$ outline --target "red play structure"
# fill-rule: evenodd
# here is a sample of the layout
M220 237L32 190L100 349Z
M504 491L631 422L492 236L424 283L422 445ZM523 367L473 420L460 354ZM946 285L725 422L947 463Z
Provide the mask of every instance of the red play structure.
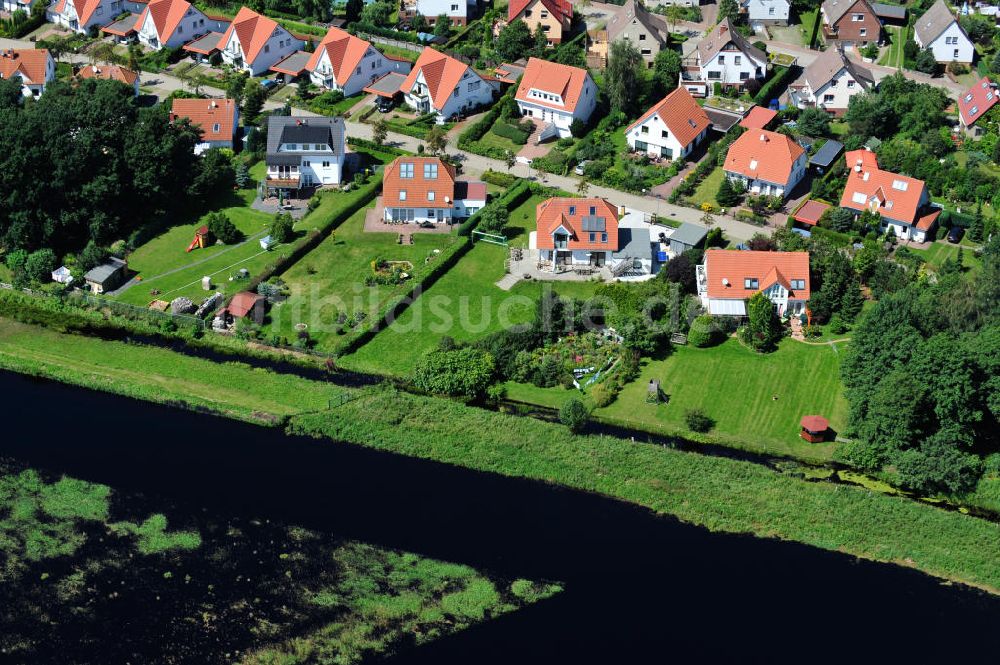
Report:
M208 241L209 231L207 226L203 226L197 230L193 240L185 251L189 252L196 248L204 249Z

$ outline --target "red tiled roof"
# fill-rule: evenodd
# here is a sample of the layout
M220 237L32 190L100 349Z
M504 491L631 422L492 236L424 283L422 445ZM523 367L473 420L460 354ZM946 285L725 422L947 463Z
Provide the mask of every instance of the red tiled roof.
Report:
M0 54L0 78L7 79L19 74L26 83L35 84L41 84L45 82L49 55L49 51L44 49L1 49Z
M816 433L826 431L829 427L829 421L824 417L816 415L807 415L802 418L800 422L800 426L810 432Z
M254 62L275 29L279 28L278 24L273 20L243 6L233 19L229 27L220 40L218 48L223 50L234 32L243 50L245 61L249 63Z
M333 74L334 80L341 86L345 85L358 66L371 44L338 28L330 28L317 47L306 66L306 70L313 71L319 66L320 59L325 51L328 54Z
M469 68L461 62L427 46L421 53L401 87L401 91L405 94L412 90L421 72L422 72L429 91L432 106L437 110L441 110Z
M984 77L958 99L958 104L961 121L967 127L971 126L998 102L998 92L988 77Z
M516 95L517 101L573 112L582 94L585 83L590 74L584 69L531 57L528 62ZM563 104L560 104L529 96L531 88L561 96Z
M182 118L188 118L192 125L199 126L202 131L202 140L206 142L225 141L232 141L236 128L234 123L236 114L236 109L234 101L230 99L215 100L175 98L172 103L171 119ZM214 130L216 124L220 125L218 131Z
M777 115L777 111L772 110L761 106L754 106L750 111L739 123L739 126L750 129L763 129Z
M484 201L487 199L487 188L486 183L479 181L456 181L455 188L455 200Z
M710 249L705 252L706 284L708 297L718 299L745 299L778 283L790 291L790 299L808 300L810 296L809 252L777 252ZM805 289L791 290L791 280L804 280ZM758 279L758 288L745 288L746 278Z
M795 212L794 217L795 220L811 226L815 226L824 212L832 206L828 204L813 200L810 200L805 203Z
M744 132L729 148L724 167L724 171L741 174L748 177L778 184L788 183L795 161L805 153L804 149L788 136L766 130L756 129Z
M185 0L152 0L143 10L136 22L134 30L139 31L146 19L147 15L151 15L160 43L168 41L187 12L191 8L191 4Z
M266 298L258 294L247 291L243 291L235 294L227 309L229 313L233 316L238 318L246 316L254 307L258 302Z
M554 16L564 23L572 20L573 11L571 3L567 0L541 0L542 5ZM508 9L508 23L516 19L534 0L511 0Z
M383 178L383 200L386 207L453 208L455 198L455 168L436 157L414 157L399 157L385 167ZM401 164L412 164L413 173L411 178L401 178ZM437 165L436 178L425 178L425 165ZM400 191L406 191L405 199L400 199ZM429 192L433 192L433 201L429 197Z
M536 241L538 249L554 249L553 234L561 225L569 234L568 249L584 250L591 249L609 251L618 251L618 212L616 207L603 198L573 198L553 197L536 206ZM603 218L607 242L601 242L601 231L595 231L595 241L591 242L589 238L591 231L584 231L584 219L588 217Z
M865 149L849 151L846 155L846 162L849 172L840 205L857 211L872 210L883 216L913 225L921 221L929 228L938 214L934 213L917 218L922 208L925 183L921 180L881 170L878 166L875 154ZM864 201L855 201L856 196L859 200L863 195Z
M682 146L688 146L710 123L708 116L684 87L678 87L650 109L641 117L626 129L627 133L653 116L657 115Z
M78 69L77 76L82 79L97 78L97 79L116 80L133 87L139 77L138 73L117 65L108 65L102 66L88 65Z
M78 21L81 26L85 25L89 22L97 8L101 4L101 0L73 0L73 6L76 11ZM59 0L55 7L54 12L58 14L63 14L67 4L71 0Z

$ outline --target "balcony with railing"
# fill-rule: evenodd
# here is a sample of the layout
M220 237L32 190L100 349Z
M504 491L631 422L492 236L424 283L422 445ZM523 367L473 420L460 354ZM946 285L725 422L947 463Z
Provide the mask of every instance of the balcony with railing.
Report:
M697 289L699 296L704 296L707 292L707 272L705 264L696 265L696 277Z

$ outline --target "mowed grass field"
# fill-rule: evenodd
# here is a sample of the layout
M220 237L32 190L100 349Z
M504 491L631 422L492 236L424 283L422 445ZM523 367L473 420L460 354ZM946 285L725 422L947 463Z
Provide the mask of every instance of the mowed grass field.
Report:
M548 284L530 281L519 282L510 292L502 290L494 284L505 275L506 247L478 242L465 256L411 305L398 319L354 353L340 358L337 363L348 369L404 376L413 370L421 356L437 347L442 337L449 336L460 342L471 341L504 328L533 320L537 301ZM561 282L551 285L555 292L566 297L585 298L592 294L599 283L589 282Z
M956 245L941 241L936 241L926 249L912 249L914 253L919 255L936 270L939 270L947 259L957 259L960 247L962 251L962 265L966 270L977 272L982 269L982 261L974 255L973 247ZM965 239L963 236L963 244Z
M536 230L536 209L538 204L550 197L537 194L533 194L524 202L515 208L509 211L509 222L505 234L512 247L528 247L530 233Z
M265 333L294 339L296 324L305 323L319 350L331 350L342 337L334 332L339 313L350 317L358 310L370 317L376 316L387 300L408 288L408 284L365 286L365 278L373 274L371 263L380 257L388 261L410 261L414 267L409 273L418 277L428 269L427 259L434 256L434 249L440 250L459 240L454 234L412 233L413 244L399 244L399 233L364 232L365 209L360 210L338 227L334 233L281 276L288 286L290 295L287 301L271 308Z

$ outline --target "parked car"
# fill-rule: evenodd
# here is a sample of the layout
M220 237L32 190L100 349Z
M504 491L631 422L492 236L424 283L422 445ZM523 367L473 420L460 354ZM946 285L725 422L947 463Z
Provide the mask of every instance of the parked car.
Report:
M394 104L392 100L384 97L378 97L376 101L377 110L381 113L386 113L390 112L394 108Z
M957 226L953 226L950 230L947 235L948 242L955 244L959 243L964 235L964 229Z
M272 79L266 79L261 81L261 84L265 91L269 91L277 86L277 82Z
M585 169L590 160L584 160L578 163L574 169L574 173L581 176L585 175Z

